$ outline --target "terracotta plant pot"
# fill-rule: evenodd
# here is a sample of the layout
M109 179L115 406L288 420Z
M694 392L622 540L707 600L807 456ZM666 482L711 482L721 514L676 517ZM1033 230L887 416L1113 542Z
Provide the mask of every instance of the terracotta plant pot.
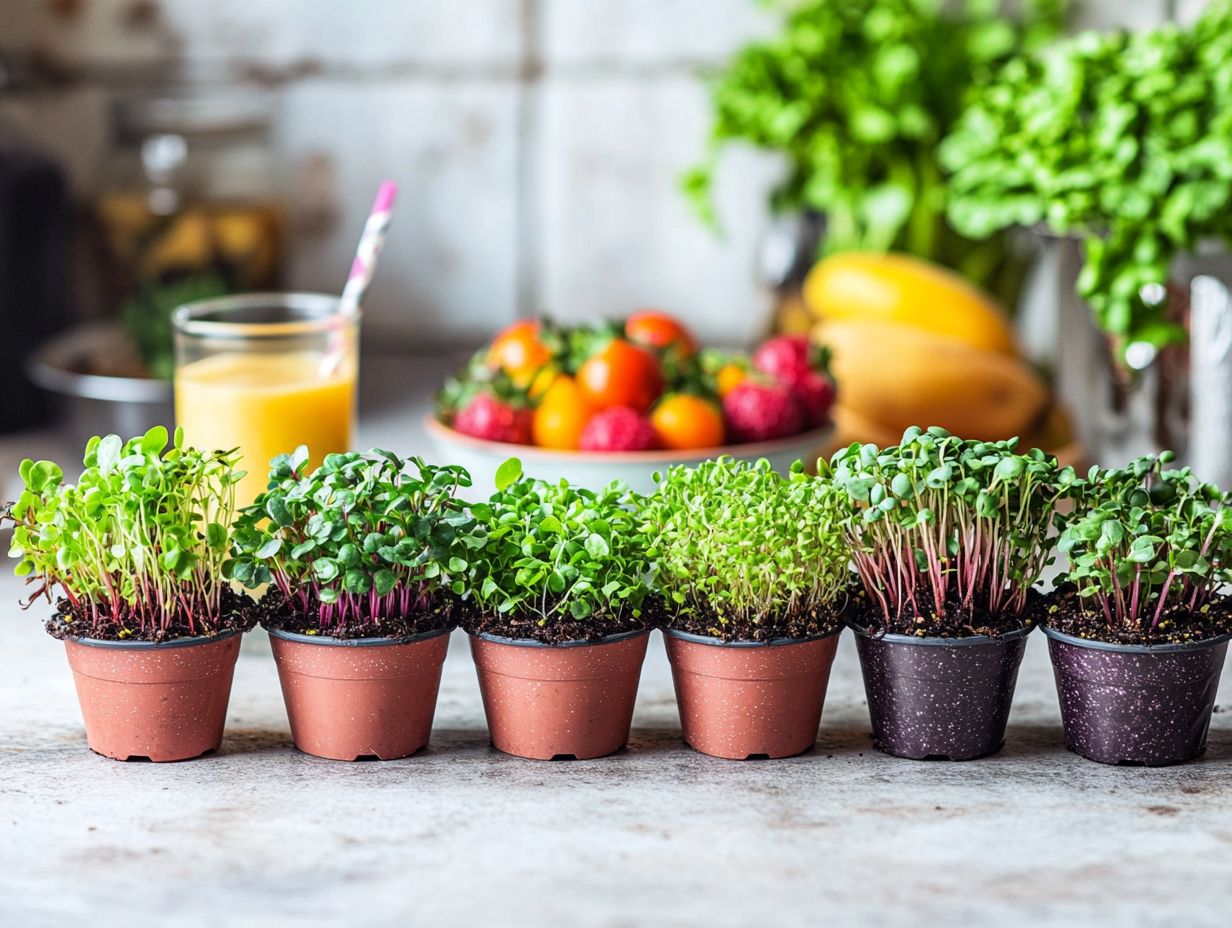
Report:
M1059 697L1066 747L1083 756L1104 764L1162 766L1184 762L1204 753L1207 735L1228 645L1228 637L1180 645L1120 645L1077 638L1045 627Z
M862 668L876 747L889 754L912 759L971 760L997 752L1003 746L1005 730L1029 628L994 637L940 638L889 634L874 636L858 628L856 641Z
M241 632L232 631L213 636L188 638L162 643L68 639L64 642L82 710L89 747L98 754L121 760L144 758L158 762L187 760L217 749L221 744L235 663L239 652Z
M823 637L806 640L783 639L769 642L725 642L720 639L666 629L665 641L674 681L684 741L699 752L718 757L741 760L757 757L778 758L798 755L812 748L816 740L828 681L841 630Z
M528 758L546 760L565 758L586 759L609 755L627 745L639 679L649 637L649 630L614 635L596 642L574 642L558 645L487 635L471 636L470 641L493 746L502 752Z
M273 630L269 633L295 745L300 751L324 758L349 761L365 758L388 760L410 756L428 745L450 630L442 629L404 638L342 639Z

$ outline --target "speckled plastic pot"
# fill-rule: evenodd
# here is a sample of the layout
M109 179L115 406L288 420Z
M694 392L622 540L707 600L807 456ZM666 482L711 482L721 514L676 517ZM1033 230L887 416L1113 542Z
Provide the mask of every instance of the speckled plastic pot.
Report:
M1029 628L995 637L923 638L893 634L873 636L857 628L856 643L863 672L875 745L887 754L914 759L971 760L997 752L1003 746L1005 730Z
M90 749L102 755L121 760L144 758L158 762L187 760L217 749L221 744L235 663L239 652L241 633L232 630L215 636L187 638L164 643L106 641L83 638L65 640L66 654L74 677Z
M294 742L300 751L324 758L349 761L365 758L388 760L412 755L428 744L450 629L443 629L405 638L341 639L274 631L269 632Z
M770 642L735 642L665 629L666 648L673 675L684 741L699 752L717 757L740 760L756 757L778 758L798 755L812 748L816 740L832 663L841 632L808 640L782 640Z
M487 635L471 636L470 641L493 746L503 752L527 758L546 760L566 758L587 759L612 754L627 745L637 689L650 631L646 630L611 636L596 642L574 642L549 646L537 642Z
M1046 628L1059 698L1066 746L1082 756L1104 764L1163 766L1184 762L1203 754L1229 638L1179 645L1147 646L1120 645L1081 639Z

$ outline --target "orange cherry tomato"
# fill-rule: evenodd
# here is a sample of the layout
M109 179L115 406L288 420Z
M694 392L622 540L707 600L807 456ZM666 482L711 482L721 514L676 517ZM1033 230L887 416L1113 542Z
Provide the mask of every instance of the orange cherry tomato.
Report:
M541 447L564 450L575 450L579 448L581 434L594 409L573 378L567 375L559 375L548 387L534 413L532 432L534 443Z
M503 369L520 387L529 384L536 374L551 358L550 350L539 340L539 323L532 320L525 320L513 324L498 334L489 347L487 358L490 367Z
M648 310L633 314L626 320L625 333L628 339L638 345L660 350L674 347L684 355L696 354L697 344L690 332L677 319L666 313Z
M675 450L709 448L721 445L724 439L724 425L721 412L715 404L699 397L687 394L672 394L663 398L656 406L651 416L651 422L664 447Z
M664 383L660 362L655 355L622 339L615 339L599 352L585 361L577 370L577 383L587 400L595 407L628 406L640 411L646 411L662 393Z
M716 375L716 384L720 396L725 396L735 388L746 380L748 376L748 372L738 364L730 363L721 366Z

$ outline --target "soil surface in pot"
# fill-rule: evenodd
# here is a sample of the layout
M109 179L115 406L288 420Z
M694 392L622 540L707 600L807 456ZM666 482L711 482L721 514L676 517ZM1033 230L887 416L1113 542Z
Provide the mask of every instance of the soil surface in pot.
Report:
M264 596L257 605L258 617L261 625L268 630L276 630L308 635L320 635L341 639L402 638L456 626L458 622L461 602L452 598L441 598L421 609L417 608L407 615L383 616L371 624L350 623L346 625L322 627L319 620L318 603L310 601L307 610L298 598L288 598L274 586Z
M530 640L549 645L577 641L597 641L612 635L642 630L655 625L653 608L643 607L640 616L605 614L595 614L581 621L566 614L554 616L550 621L542 623L538 616L510 615L465 614L461 621L462 627L471 635L486 634L513 639Z
M1232 633L1232 596L1214 597L1204 609L1195 612L1190 610L1179 601L1162 615L1159 623L1153 630L1149 626L1143 631L1109 625L1096 599L1080 597L1072 586L1060 586L1046 597L1046 607L1042 621L1052 629L1080 638L1116 644L1138 645L1180 644L1211 639ZM1153 617L1154 606L1143 613Z
M783 639L803 640L825 636L843 627L843 612L834 607L819 607L787 615L777 614L767 617L760 622L747 617L727 617L713 611L708 614L683 614L663 617L661 623L664 628L719 639L727 642L742 641L764 642Z
M144 630L109 621L96 627L93 620L91 606L84 604L75 606L66 599L58 600L55 614L47 621L45 628L52 637L63 640L82 637L100 640L162 642L229 631L249 631L256 625L259 617L259 606L249 597L226 588L222 592L222 618L217 628L203 629L198 622L190 626L185 616L177 615L165 629ZM99 610L105 617L109 611L106 606L100 605Z
M843 617L852 625L874 635L879 631L918 637L963 638L974 636L996 637L1038 623L1046 607L1046 598L1035 590L1029 591L1026 608L1020 616L1007 612L991 613L977 602L967 605L960 602L947 603L945 616L938 616L930 590L921 591L916 613L907 612L893 619L888 628L879 603L862 588L858 587L850 591Z

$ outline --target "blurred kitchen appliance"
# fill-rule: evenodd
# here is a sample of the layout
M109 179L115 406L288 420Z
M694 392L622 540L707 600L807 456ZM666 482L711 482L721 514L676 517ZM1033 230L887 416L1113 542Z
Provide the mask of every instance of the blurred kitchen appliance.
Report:
M26 364L36 347L63 324L67 318L71 216L65 175L53 161L37 152L4 139L0 125L0 433L41 424L46 414L46 397L27 377Z

